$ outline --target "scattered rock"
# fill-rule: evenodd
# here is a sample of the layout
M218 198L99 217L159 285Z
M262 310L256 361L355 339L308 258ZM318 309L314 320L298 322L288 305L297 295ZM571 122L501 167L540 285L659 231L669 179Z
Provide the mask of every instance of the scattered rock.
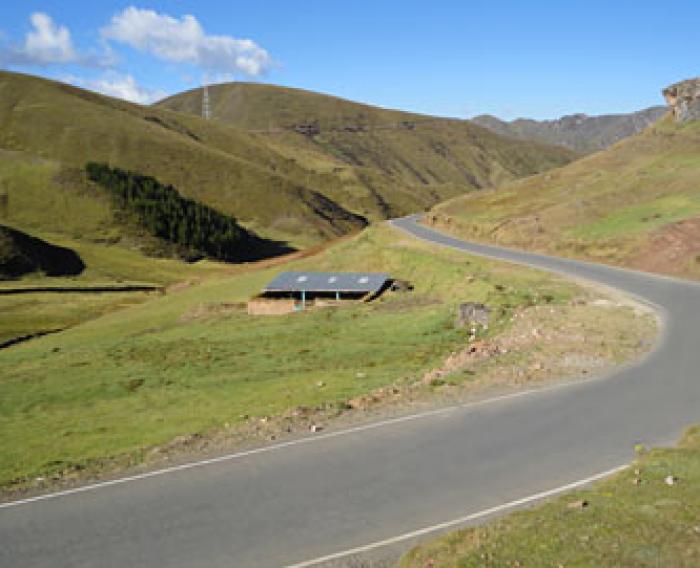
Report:
M362 395L347 401L347 406L352 409L358 409L363 410L368 408L379 401L379 398L374 394L369 394L367 395Z
M361 379L366 377L366 373L362 372L357 372L355 377Z
M302 417L307 416L312 412L310 408L304 406L300 406L295 408L291 411L291 416L294 417Z
M491 309L483 304L474 302L459 303L456 323L456 327L460 328L470 326L474 333L476 326L488 326Z
M320 128L317 122L311 123L303 123L297 124L293 126L293 130L298 133L309 137L313 137L320 134Z

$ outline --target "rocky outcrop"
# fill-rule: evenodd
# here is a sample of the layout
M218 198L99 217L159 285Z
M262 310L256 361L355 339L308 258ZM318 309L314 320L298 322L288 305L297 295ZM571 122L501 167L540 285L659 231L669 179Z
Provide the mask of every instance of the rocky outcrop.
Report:
M671 109L677 122L686 122L700 119L700 77L672 84L661 91Z

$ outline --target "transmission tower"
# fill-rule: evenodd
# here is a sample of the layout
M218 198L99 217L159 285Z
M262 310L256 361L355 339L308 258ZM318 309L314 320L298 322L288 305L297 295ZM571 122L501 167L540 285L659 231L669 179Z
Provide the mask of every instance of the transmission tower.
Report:
M204 84L203 88L202 105L202 116L205 120L209 120L211 117L211 113L209 95L208 86Z

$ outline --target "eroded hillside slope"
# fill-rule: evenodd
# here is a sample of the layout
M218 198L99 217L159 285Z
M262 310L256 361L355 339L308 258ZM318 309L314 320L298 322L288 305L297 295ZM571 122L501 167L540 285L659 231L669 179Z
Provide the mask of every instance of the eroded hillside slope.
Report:
M642 133L621 142L606 150L553 171L495 189L453 200L437 207L428 222L471 239L489 241L511 246L585 258L664 273L700 278L700 120L677 122L669 115Z

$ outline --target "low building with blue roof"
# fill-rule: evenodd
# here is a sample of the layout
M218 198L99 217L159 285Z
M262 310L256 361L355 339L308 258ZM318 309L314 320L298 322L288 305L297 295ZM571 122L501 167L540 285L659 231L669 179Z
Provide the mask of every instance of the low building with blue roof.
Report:
M358 300L368 301L382 294L393 282L388 273L364 272L307 272L293 271L280 273L262 289L261 294L248 303L248 312L252 314L270 314L287 313L304 310L310 305L329 305L345 301Z

